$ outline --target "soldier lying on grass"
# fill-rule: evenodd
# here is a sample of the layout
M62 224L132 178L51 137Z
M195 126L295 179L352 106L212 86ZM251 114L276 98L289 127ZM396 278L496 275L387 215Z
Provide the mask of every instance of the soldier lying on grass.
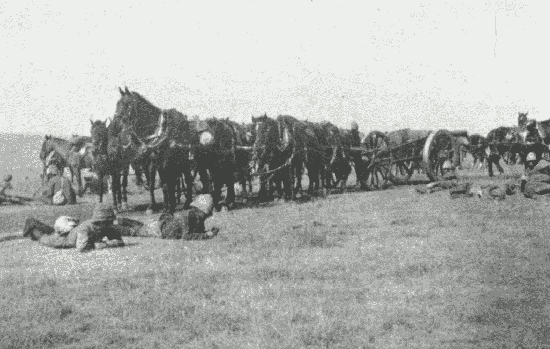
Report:
M448 190L452 198L467 197L474 197L504 200L507 195L514 195L518 184L513 181L500 185L492 184L477 186L472 186L472 184L468 182L459 182L458 178L453 174L446 174L443 178L443 180L430 183L424 186L416 187L416 191L421 194L427 194L437 192L437 191Z
M219 231L219 228L213 228L207 231L205 228L205 220L212 215L214 207L213 198L208 194L197 196L191 204L191 208L188 210L177 212L173 214L162 214L158 220L149 225L143 225L138 229L134 229L126 230L127 236L148 237L159 237L165 239L202 240L210 239L216 236ZM119 223L125 226L136 225L136 222L125 218Z
M117 247L124 246L124 242L122 239L122 229L118 226L114 224L116 217L111 207L105 204L99 204L94 209L92 218L79 224L78 220L70 217L63 216L58 219L54 227L49 226L33 218L27 218L23 231L23 237L29 237L43 245L55 248L76 248L81 252L109 247ZM103 241L105 237L108 241Z
M525 177L522 177L525 179L524 196L527 198L531 198L535 199L539 197L548 197L550 193L550 166L546 166L539 169L527 172Z
M102 204L95 207L92 218L79 224L78 220L65 216L59 217L53 228L33 218L27 218L23 231L23 236L28 237L44 245L55 248L76 248L82 252L109 247L116 247L125 246L121 236L146 237L160 237L166 239L203 240L213 238L220 230L216 228L206 231L204 224L205 220L213 214L213 201L211 195L199 195L191 205L191 209L176 213L174 215L166 214L161 215L156 223L151 225L145 225L141 222L126 218L117 218L110 206Z

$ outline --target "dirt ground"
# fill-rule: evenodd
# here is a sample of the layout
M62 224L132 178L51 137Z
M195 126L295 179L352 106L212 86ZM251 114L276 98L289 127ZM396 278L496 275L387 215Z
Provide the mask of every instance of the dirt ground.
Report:
M530 200L518 195L499 201L469 198L451 199L446 191L420 196L412 186L402 186L382 191L338 193L308 198L292 203L247 204L231 212L215 214L206 225L220 227L220 233L214 240L191 242L126 237L127 247L80 254L72 250L54 250L15 236L26 216L30 214L51 224L60 213L88 219L95 198L89 197L77 205L65 207L36 206L2 207L0 213L4 234L0 235L0 328L0 348L62 348L387 348L417 347L422 348L550 348L550 308L548 295L550 276L548 266L550 240L546 233L549 222L550 201ZM143 217L148 195L132 188L133 217ZM485 175L476 171L461 171L462 178L480 184L492 182ZM519 174L519 168L506 168L507 174L491 180L502 183Z

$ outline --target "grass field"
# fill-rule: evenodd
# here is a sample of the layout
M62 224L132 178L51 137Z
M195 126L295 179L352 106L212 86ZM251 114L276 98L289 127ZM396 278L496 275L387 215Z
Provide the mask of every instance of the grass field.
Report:
M273 203L217 214L207 221L207 227L220 226L220 234L214 240L189 242L126 237L127 247L80 254L72 250L53 250L27 240L6 238L0 244L0 348L7 348L444 348L550 348L549 261L550 257L548 233L550 202L530 200L517 195L502 201L475 199L451 199L446 192L418 196L413 187L404 186L383 191L337 194L305 200L301 203ZM87 219L93 198L86 198L88 202L68 208L34 207L1 207L0 217L6 233L20 230L21 217L31 214L51 223L61 212ZM131 199L133 204L146 202L146 195L136 192ZM476 183L488 183L488 179L478 173L469 176ZM518 169L506 168L508 175L517 175Z

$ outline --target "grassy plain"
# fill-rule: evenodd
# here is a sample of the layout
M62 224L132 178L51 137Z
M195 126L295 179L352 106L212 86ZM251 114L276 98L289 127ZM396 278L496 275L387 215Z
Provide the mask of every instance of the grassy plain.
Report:
M19 230L24 215L33 214L50 223L62 212L87 219L93 198L71 208L29 207L3 207L0 216L4 238L0 245L0 348L435 348L533 348L550 347L549 262L549 202L526 199L517 195L500 202L480 199L451 199L446 192L419 196L410 185L376 192L355 192L311 198L300 203L276 203L245 207L228 213L217 213L206 225L220 227L220 234L214 240L189 242L127 237L128 247L81 254L71 250L53 250L27 240L12 238L7 233ZM489 182L486 177L475 172L468 178L478 183ZM147 196L136 192L131 199L134 204L146 202ZM516 175L517 169L507 169L509 174Z

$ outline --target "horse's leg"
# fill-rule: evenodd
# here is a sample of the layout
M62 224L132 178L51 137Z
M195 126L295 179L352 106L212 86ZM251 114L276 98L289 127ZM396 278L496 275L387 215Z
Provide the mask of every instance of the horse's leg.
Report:
M241 196L244 202L245 201L246 203L248 196L247 188L247 184L246 169L243 167L241 167L239 172L238 180L240 184L242 191Z
M122 210L124 211L128 211L128 205L127 190L129 171L129 166L123 171L122 184L122 189L121 187L122 193Z
M488 165L488 171L489 177L493 177L494 173L493 172L493 167L494 157L491 155L487 157L487 163L488 161L487 167Z
M293 165L292 163L291 166L294 178L293 183L294 186L292 194L293 194L293 198L297 197L297 193L301 196L302 187L301 182L303 167L302 169L303 164L300 158L297 160L293 161Z
M501 174L505 172L504 171L501 165L500 164L500 157L497 157L495 163L497 168Z
M155 192L156 171L157 173L156 166L151 162L148 167L148 171L145 173L148 173L149 185L149 190L151 203L147 211L148 214L152 213L155 209L156 204L154 190Z
M101 172L98 173L99 189L99 203L102 203L103 198L104 186L104 174Z
M185 195L186 200L184 204L184 209L188 209L189 208L192 201L193 189L194 178L189 168L189 166L187 166L185 170L183 175L185 179L186 182Z
M314 169L313 171L313 166L310 164L306 164L308 173L308 182L309 182L307 191L309 195L312 195L313 193L315 178L314 178L317 173Z
M143 185L142 172L141 163L140 165L137 161L133 161L135 162L132 162L130 166L131 166L134 172L135 178L135 182L137 186L139 186Z
M170 169L161 165L157 167L157 171L160 179L161 186L163 193L163 208L164 212L168 212L169 210L170 201L169 192L168 187L169 189L169 175Z
M213 187L211 193L216 211L220 211L222 202L221 193L224 182L224 176L222 173L223 169L219 169L216 165L210 169L210 182Z
M253 191L252 186L252 178L253 180L252 174L252 170L249 166L249 161L246 165L245 163L246 169L245 176L249 184L248 190L251 195Z
M182 187L181 182L182 184L182 176L179 172L176 176L175 181L175 190L177 195L176 196L176 203L179 204L181 203Z
M262 201L266 201L270 195L271 191L271 182L270 175L264 174L265 170L268 167L261 164L259 164L258 168L260 173L259 178L259 187L258 198Z
M115 213L118 213L119 208L117 198L118 194L117 192L119 187L117 184L119 183L120 179L120 174L115 171L114 171L110 173L112 185L112 206Z
M228 209L232 209L234 207L235 203L235 181L234 172L232 171L225 171L227 172L225 178L226 176L225 182L227 187L226 204Z
M152 185L154 189L155 181L154 177L153 179L153 184L151 184L151 179L150 166L151 166L150 163L147 167L146 165L145 168L144 172L146 181L145 180L144 186L146 190L150 190L151 185Z
M178 179L178 175L176 169L170 169L164 173L167 178L166 181L166 186L168 197L168 213L173 214L176 210L177 203L176 200L176 183Z
M202 184L202 188L201 192L202 194L206 194L210 193L210 182L211 180L207 172L207 166L201 161L197 163L197 169L200 176L200 180Z
M78 196L81 197L83 196L82 175L81 177L81 168L80 166L76 166L74 170L73 174L76 175L77 191Z
M295 199L296 198L294 195L292 185L293 187L293 175L292 168L291 168L284 170L282 175L282 179L284 187L284 196L285 200Z

